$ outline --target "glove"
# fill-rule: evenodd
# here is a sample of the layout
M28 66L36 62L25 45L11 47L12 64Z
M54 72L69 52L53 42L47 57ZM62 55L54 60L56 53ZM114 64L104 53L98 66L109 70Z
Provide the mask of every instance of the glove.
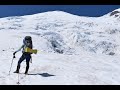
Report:
M15 58L15 56L16 52L13 53L13 58Z
M16 58L14 54L13 58Z
M17 58L15 56L16 52L13 53L13 58Z
M15 57L16 52L14 52L13 54Z

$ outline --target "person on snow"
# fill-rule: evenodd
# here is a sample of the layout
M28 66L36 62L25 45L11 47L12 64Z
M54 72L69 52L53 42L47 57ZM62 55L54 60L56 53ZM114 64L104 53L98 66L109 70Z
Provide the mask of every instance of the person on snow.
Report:
M33 54L29 52L25 52L26 47L28 47L32 49L33 47L32 40L31 36L25 36L25 38L23 40L23 44L18 50L13 53L14 56L16 56L14 55L22 49L22 55L19 60L18 62L16 71L13 73L19 73L20 65L22 61L26 59L26 69L24 74L28 74L29 67L29 63L31 59L31 54Z

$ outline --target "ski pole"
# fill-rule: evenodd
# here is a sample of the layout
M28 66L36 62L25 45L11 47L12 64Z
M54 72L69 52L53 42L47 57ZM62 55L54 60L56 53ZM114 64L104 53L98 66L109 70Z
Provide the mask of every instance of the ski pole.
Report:
M32 63L32 56L30 62Z
M11 70L14 58L15 58L15 55L14 55L12 60L9 72L9 76L11 71Z
M20 84L19 79L19 72L18 75L18 80L17 84L19 85Z

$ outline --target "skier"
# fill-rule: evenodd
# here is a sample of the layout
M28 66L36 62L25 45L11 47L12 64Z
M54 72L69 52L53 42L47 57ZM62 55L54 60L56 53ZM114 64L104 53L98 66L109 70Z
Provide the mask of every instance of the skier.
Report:
M13 73L19 73L20 65L22 61L26 59L26 69L24 74L28 74L29 67L29 63L31 58L31 54L33 54L31 52L27 52L24 50L28 47L32 49L33 45L32 43L32 39L31 36L25 36L25 38L23 40L23 44L18 50L13 53L14 57L16 53L22 49L24 49L22 51L22 55L19 60L18 62L16 71Z

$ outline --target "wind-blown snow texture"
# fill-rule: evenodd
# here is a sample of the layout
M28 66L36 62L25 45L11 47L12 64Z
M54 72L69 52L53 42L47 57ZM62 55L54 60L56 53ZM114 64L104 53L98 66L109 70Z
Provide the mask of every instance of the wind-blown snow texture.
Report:
M20 84L23 85L36 85L34 84L41 85L76 85L87 84L91 85L100 84L120 84L120 61L119 63L120 55L119 57L120 51L120 9L117 9L109 13L100 17L87 17L74 15L61 11L52 11L31 15L21 16L17 16L2 18L0 20L0 52L1 56L0 63L1 63L0 68L0 84L5 85L15 85L18 79L18 75L12 72L16 70L17 62L22 53L18 52L12 66L11 72L10 76L9 73L12 57L13 52L19 48L22 44L22 40L27 34L32 36L34 48L38 49L38 55L33 54L32 56L33 62L30 64L29 75L25 76L24 74L19 74ZM25 69L25 61L21 65L20 73L24 73Z

